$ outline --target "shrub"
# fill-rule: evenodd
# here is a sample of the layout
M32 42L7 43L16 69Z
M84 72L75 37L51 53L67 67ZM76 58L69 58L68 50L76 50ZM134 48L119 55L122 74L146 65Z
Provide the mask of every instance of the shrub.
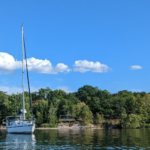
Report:
M56 128L56 124L49 124L49 127L52 128Z
M44 123L40 125L42 126L40 127L49 128L56 128L56 124L52 124Z
M140 128L150 128L150 124L148 124L140 123Z
M140 128L144 128L144 124L142 123L140 123Z
M96 113L97 119L96 119L99 124L101 124L105 122L104 115L103 114L101 115L98 113Z
M95 125L99 125L99 122L97 121L95 121Z

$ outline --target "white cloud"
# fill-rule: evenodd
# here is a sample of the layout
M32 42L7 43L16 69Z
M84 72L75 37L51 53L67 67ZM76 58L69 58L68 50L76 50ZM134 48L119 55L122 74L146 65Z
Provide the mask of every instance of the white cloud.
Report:
M57 67L53 67L50 61L46 59L45 60L37 59L33 57L27 60L28 62L28 67L29 71L32 71L38 73L52 74L56 74L60 72L65 72L67 73L72 70L66 65L62 63L59 63L55 66ZM22 62L20 61L15 60L13 56L8 54L9 53L0 52L0 73L10 74L14 74L14 71L17 69L21 69L22 65Z
M75 60L74 69L75 72L79 72L83 73L89 71L100 73L106 72L110 69L107 65L103 64L102 64L99 62L95 62L84 60L78 60L76 62Z
M2 72L6 74L14 74L14 70L20 68L20 64L21 66L20 62L16 61L15 61L14 57L8 54L9 53L0 52L0 74Z
M58 63L55 68L56 71L59 72L70 72L71 70L68 66L62 63Z
M26 61L28 61L28 67L29 71L32 71L38 73L52 74L56 74L60 72L66 72L66 73L72 70L66 65L62 63L58 63L54 69L50 61L46 59L44 60L37 59L32 57L33 58L30 58Z
M134 65L130 67L130 70L142 69L142 67L138 65Z

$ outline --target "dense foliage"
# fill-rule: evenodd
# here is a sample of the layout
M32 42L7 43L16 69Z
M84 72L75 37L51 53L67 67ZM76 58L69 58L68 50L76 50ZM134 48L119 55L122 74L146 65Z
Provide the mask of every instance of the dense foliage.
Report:
M112 94L106 90L101 90L97 87L93 87L88 85L86 85L80 88L79 88L77 92L71 93L67 93L62 90L55 90L53 91L48 87L44 89L42 88L36 93L32 93L33 111L34 116L36 119L36 126L55 126L58 120L60 115L72 114L76 120L82 120L85 125L93 122L93 119L97 119L97 123L101 123L105 119L120 119L121 126L124 128L135 128L140 127L140 125L144 126L144 124L150 124L150 94L143 92L139 93L138 91L133 93L129 91L123 90L125 91L119 91L118 93ZM0 91L0 123L7 116L16 115L19 110L22 106L22 94L16 94L8 95L7 93ZM28 92L25 92L25 104L27 112L26 115L27 118L31 117L30 107L29 96Z

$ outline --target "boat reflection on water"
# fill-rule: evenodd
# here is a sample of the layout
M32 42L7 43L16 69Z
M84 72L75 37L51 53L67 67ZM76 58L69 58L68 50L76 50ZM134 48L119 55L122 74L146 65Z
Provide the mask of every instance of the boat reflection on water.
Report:
M30 135L20 134L7 134L6 140L6 144L8 147L6 148L11 149L34 149L35 145L36 145L36 141L35 136L34 134Z

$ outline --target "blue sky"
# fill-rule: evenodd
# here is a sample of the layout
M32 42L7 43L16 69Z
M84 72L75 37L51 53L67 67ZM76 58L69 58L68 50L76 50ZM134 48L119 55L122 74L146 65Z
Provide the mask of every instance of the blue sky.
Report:
M93 0L70 0L46 0L42 1L40 0L24 1L16 0L14 1L10 0L4 1L4 0L0 2L0 83L0 90L6 91L9 93L13 92L16 88L16 80L20 80L20 84L17 85L18 89L21 88L21 70L20 66L21 56L21 25L24 24L24 32L29 64L29 71L32 92L42 88L50 87L52 89L62 89L68 92L74 92L84 85L98 86L102 90L107 90L112 93L115 93L121 90L126 90L139 92L143 91L150 92L150 72L149 68L150 44L150 1L147 0L143 1L135 0L129 1L121 0Z

